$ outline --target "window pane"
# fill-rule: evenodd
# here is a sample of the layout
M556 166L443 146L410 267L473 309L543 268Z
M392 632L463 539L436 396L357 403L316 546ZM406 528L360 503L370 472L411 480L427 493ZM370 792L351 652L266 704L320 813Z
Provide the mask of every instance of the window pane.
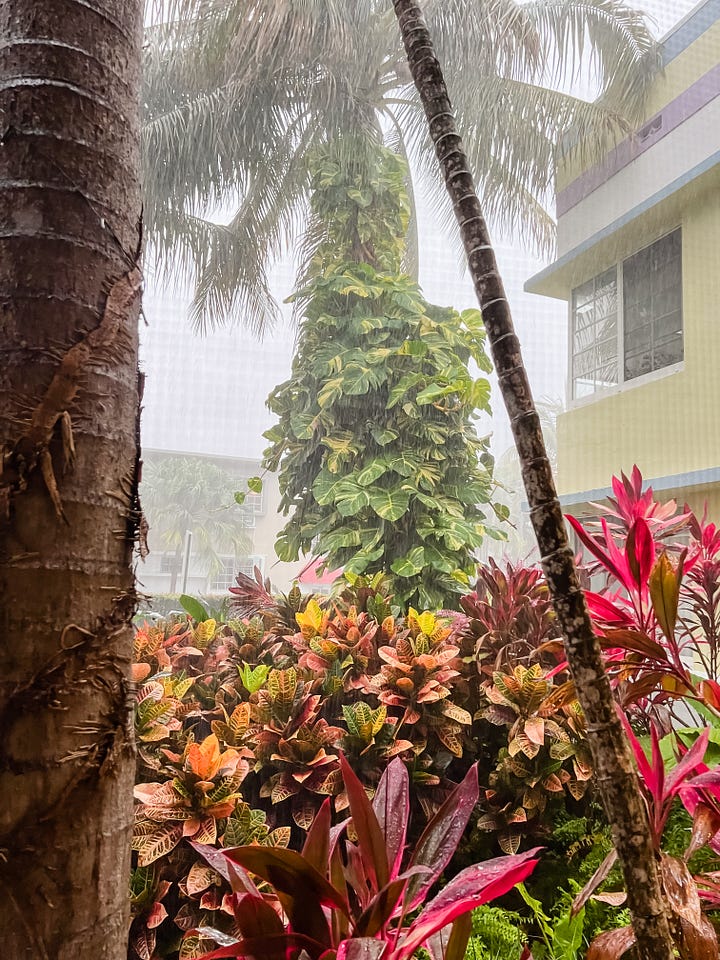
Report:
M573 291L572 302L573 394L575 398L586 396L617 383L617 269L613 267L592 280L585 283Z
M592 301L594 296L594 281L590 280L573 291L573 306L576 309L587 303Z
M681 231L677 230L624 261L623 268L623 293L624 359L625 379L632 379L682 360L682 312Z
M677 338L682 336L682 321L680 312L678 311L658 319L655 325L655 342L658 344L672 338Z
M683 358L683 344L682 337L675 338L660 345L656 346L654 353L656 364L656 369L676 363L680 362Z
M582 376L588 374L596 366L596 354L593 347L588 350L584 351L576 356L574 362L574 370L576 376Z
M625 379L629 380L643 375L653 371L651 351L647 350L634 354L626 354L625 361Z

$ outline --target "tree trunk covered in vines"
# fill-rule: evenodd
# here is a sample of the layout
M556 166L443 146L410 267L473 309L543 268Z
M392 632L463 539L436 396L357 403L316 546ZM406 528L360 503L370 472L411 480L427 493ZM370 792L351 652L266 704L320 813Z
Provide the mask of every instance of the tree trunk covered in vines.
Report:
M413 78L423 103L435 149L460 228L471 275L482 313L501 390L510 418L537 541L564 639L565 649L585 717L596 770L596 780L604 802L623 872L641 960L671 960L674 954L646 812L631 757L616 711L598 640L594 633L575 565L544 444L543 437L496 260L452 110L443 75L418 3L413 0L393 0Z
M140 296L139 102L142 0L0 0L0 514L0 942L3 956L17 960L115 960L124 956L128 919L128 878L134 753L127 681L132 644L129 622L135 606L132 552L140 517L137 499L139 375L137 365L137 324Z

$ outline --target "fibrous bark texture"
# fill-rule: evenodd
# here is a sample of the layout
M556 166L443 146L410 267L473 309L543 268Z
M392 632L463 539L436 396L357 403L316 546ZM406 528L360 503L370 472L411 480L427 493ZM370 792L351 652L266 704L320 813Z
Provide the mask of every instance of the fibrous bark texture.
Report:
M501 389L511 422L533 523L545 571L564 636L565 649L585 717L596 770L596 779L613 831L614 840L623 870L641 960L670 960L674 955L644 803L639 789L630 752L616 712L601 653L578 578L537 415L501 277L452 110L443 75L418 3L413 0L393 0L412 74L424 106L433 143L460 228L471 275L482 312Z
M140 303L139 102L142 0L0 0L0 560L0 942L3 956L17 960L118 960L125 955L134 759L128 678L132 639L129 623L135 604L132 556L139 516L137 321Z

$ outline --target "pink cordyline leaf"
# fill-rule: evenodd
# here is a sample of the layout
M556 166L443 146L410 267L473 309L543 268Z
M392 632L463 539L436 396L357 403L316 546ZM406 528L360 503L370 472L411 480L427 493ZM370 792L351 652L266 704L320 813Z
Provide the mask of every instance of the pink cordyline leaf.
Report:
M389 876L388 855L379 822L364 788L347 761L343 754L340 754L340 762L345 788L347 792L355 832L358 838L358 846L366 874L374 882L376 891L388 884Z
M626 557L628 567L633 576L636 586L642 590L647 588L648 579L655 561L655 544L647 522L640 516L633 523L629 532L626 544Z
M234 918L237 928L244 939L251 939L264 937L281 936L284 932L284 926L282 921L271 905L261 896L246 894L237 897L233 906Z
M429 868L417 866L409 869L390 882L374 896L356 922L354 931L357 936L374 936L384 929L397 914L404 912L404 908L402 904L403 895L409 879L413 876L430 872Z
M433 960L465 960L468 944L472 930L472 918L469 912L458 917L450 927L446 927L436 932L426 943L426 948Z
M695 788L700 787L716 788L720 787L720 768L716 768L702 773L688 782L687 786Z
M608 625L608 626L631 627L635 626L634 618L627 612L616 605L612 600L605 596L591 591L586 591L586 599L592 615L595 620Z
M709 741L710 727L704 729L696 741L688 750L680 761L667 775L665 783L665 793L668 798L676 794L683 781L688 777L703 760Z
M624 728L624 730L632 749L640 775L648 790L651 790L652 786L656 779L656 775L647 759L646 755L629 722L624 712L618 707L618 715ZM659 802L661 800L659 793L654 794Z
M347 913L347 904L341 894L313 867L298 853L288 849L254 846L242 846L225 851L225 856L272 885L287 917L292 931L304 935L326 947L330 946L330 933L328 925L328 911L322 908L333 908Z
M602 517L601 524L609 558L611 564L609 568L630 595L636 592L637 584L630 565L627 550L624 552L617 547L606 520Z
M372 803L382 833L384 837L390 869L390 879L394 879L399 873L405 846L410 807L409 792L409 779L406 766L399 758L395 758L386 768L381 778Z
M380 960L387 945L387 941L368 937L362 937L343 941L338 947L337 952L337 960Z
M388 960L406 960L436 932L449 924L459 916L506 893L529 876L538 862L537 855L539 847L523 853L494 859L467 868L459 873L425 908L417 919L412 923L408 932L396 949L389 954Z
M221 947L209 953L203 955L203 960L225 960L225 958L253 958L253 960L284 960L288 955L288 951L294 948L301 950L307 950L310 956L316 956L322 952L323 946L310 938L301 934L291 933L284 933L280 936L273 936L250 939L242 939L233 944Z
M308 863L321 873L325 874L329 861L330 833L331 819L330 798L328 797L323 802L307 834L302 851L302 855Z
M229 883L234 893L250 893L259 895L257 888L245 871L240 867L230 862L226 856L227 851L218 849L211 845L190 841L190 846L219 874Z
M473 764L463 780L453 791L424 830L415 847L409 866L421 865L430 867L432 872L428 877L410 881L407 897L409 902L409 909L414 909L421 901L423 897L448 864L462 837L470 817L478 801L479 793L477 765Z
M605 549L599 540L588 533L578 519L568 514L566 518L581 541L588 549L621 584L627 586L627 575L624 560L619 567L612 557L609 551ZM603 521L605 531L607 531L607 523ZM612 544L612 539L607 532L608 537Z

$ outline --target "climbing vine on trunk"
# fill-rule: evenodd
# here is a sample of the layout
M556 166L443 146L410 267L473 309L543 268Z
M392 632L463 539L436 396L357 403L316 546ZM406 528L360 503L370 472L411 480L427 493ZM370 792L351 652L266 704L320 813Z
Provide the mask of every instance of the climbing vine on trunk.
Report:
M315 552L330 569L342 567L349 575L390 571L396 601L423 609L448 605L448 599L466 592L475 567L474 553L497 520L491 503L492 481L487 439L479 439L474 419L487 412L490 389L486 376L473 376L468 365L489 371L480 312L435 308L425 301L418 286L401 268L409 211L404 181L407 171L401 159L379 145L364 164L341 163L330 149L313 160L313 231L318 243L304 285L294 296L304 317L290 380L274 390L268 404L280 420L266 435L271 442L264 465L280 472L282 507L291 516L278 541L278 553L282 560L296 560L301 553Z

